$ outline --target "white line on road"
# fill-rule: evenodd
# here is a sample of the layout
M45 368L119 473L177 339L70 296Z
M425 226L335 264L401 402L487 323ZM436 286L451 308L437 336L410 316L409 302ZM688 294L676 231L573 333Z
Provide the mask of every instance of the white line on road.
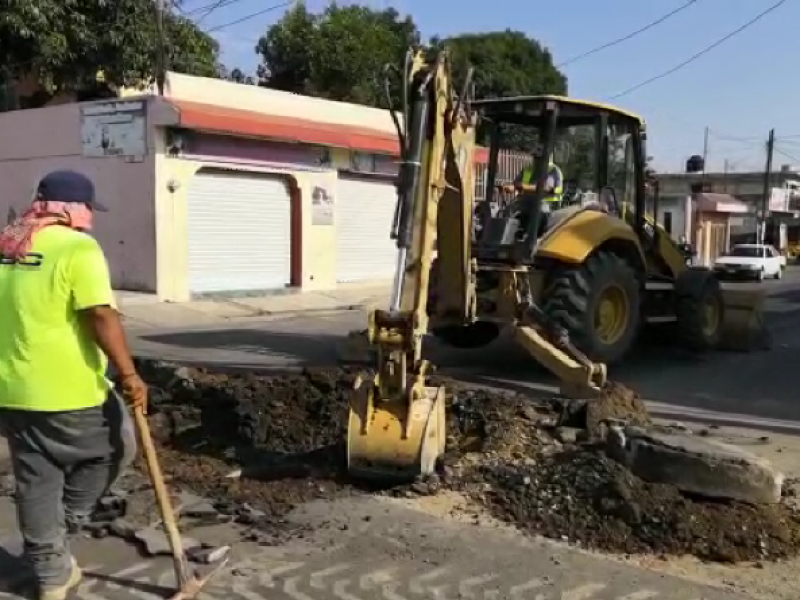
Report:
M649 590L638 590L617 599L618 600L650 600L657 597L659 594L656 592Z
M422 575L412 578L409 583L409 588L413 593L422 595L425 594L426 590L423 584L443 575L449 571L449 569L445 567L440 567Z
M484 575L468 578L460 582L458 588L459 596L465 598L471 599L476 597L475 588L482 585L497 579L498 575L496 574L487 574Z
M298 590L298 583L301 577L296 576L288 578L284 581L283 592L288 596L294 600L314 600L314 599Z
M588 600L598 592L606 588L606 584L596 583L591 583L562 592L561 600Z
M545 581L539 578L535 578L521 584L510 587L510 595L513 600L522 600L525 596L526 592L543 587L545 585Z
M311 574L309 583L312 588L320 590L323 590L327 588L327 584L323 579L330 576L344 571L350 568L350 563L343 563L313 573Z
M360 598L352 594L347 591L347 587L349 587L351 580L347 579L336 581L333 585L333 595L342 600L361 600Z

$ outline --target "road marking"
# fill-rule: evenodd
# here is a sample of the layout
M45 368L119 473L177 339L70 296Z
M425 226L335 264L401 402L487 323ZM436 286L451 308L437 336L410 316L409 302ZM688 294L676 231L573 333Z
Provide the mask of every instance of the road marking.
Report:
M294 600L314 600L314 599L298 590L297 585L300 579L298 576L293 576L285 580L283 586L283 592Z
M563 592L561 596L561 600L588 600L598 592L606 588L606 584L596 583L590 583L585 585Z
M310 581L309 583L311 587L320 590L326 590L327 585L323 580L323 578L342 572L350 568L350 563L343 563L312 573L310 576Z
M385 600L408 600L404 597L397 593L397 589L400 587L401 583L391 583L382 586L382 595Z
M524 583L510 587L510 594L513 600L522 600L524 594L528 591L543 587L545 585L545 581L539 578L534 578ZM537 595L538 599L541 595Z
M618 600L649 600L658 596L660 593L649 590L638 590L617 599Z
M391 567L389 568L381 569L362 575L359 579L359 586L361 589L368 590L380 585L389 583L394 580L394 575L397 571L397 567Z
M475 598L476 595L473 589L494 580L499 576L496 574L487 574L466 579L460 582L458 588L459 596L465 598ZM488 593L487 591L484 596Z
M349 579L345 579L336 581L333 585L333 595L342 600L362 600L354 595L346 591L346 589L352 581Z
M445 567L440 567L422 575L412 578L409 583L409 588L413 593L423 595L427 590L423 587L423 583L430 581L448 572L450 570Z
M277 563L281 565L265 570L260 565L257 571L256 578L259 584L266 587L274 587L275 583L275 577L294 571L304 566L307 563L301 562L290 562L286 563Z

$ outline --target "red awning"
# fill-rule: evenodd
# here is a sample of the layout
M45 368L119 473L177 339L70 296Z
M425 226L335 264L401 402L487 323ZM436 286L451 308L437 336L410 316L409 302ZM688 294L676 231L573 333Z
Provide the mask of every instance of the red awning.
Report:
M180 126L188 129L233 134L320 145L339 147L380 154L398 155L399 147L397 136L383 131L361 127L330 124L299 118L271 116L251 111L228 108L180 100L169 100L178 111Z

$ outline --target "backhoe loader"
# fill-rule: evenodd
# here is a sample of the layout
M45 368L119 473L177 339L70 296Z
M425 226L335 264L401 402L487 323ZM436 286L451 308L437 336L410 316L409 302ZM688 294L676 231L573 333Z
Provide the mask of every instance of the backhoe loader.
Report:
M720 341L726 310L744 311L748 323L756 302L740 294L727 305L719 284L709 269L689 267L679 246L646 213L647 198L645 124L638 116L611 106L556 96L539 96L476 100L470 96L470 74L456 95L446 50L429 59L421 52L410 52L399 75L403 88L402 120L393 113L401 147L397 210L391 234L398 249L396 272L388 308L371 312L367 336L377 360L373 377L358 377L351 400L347 446L349 472L358 477L399 480L432 473L445 445L445 389L426 385L430 366L422 353L423 339L429 332L453 346L474 347L490 343L502 328L511 328L515 340L560 380L562 395L591 398L607 385L607 364L622 360L647 322L674 322L682 342L696 351L714 348ZM557 153L559 141L577 136L592 148L582 166L581 189L593 188L595 200L547 211L544 204L550 159ZM528 130L536 192L499 202L498 158L506 134ZM475 207L473 155L479 123L490 139L486 199Z

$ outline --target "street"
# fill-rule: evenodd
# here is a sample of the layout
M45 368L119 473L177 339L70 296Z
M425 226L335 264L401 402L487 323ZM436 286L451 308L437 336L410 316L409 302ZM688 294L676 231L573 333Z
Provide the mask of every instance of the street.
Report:
M430 598L434 600L478 599L549 600L731 600L769 597L774 600L797 597L790 588L785 595L753 596L730 576L705 583L579 550L564 544L525 537L502 526L484 525L448 517L447 499L431 500L424 513L405 502L382 498L360 497L330 502L317 502L300 507L292 518L313 526L313 535L281 547L265 547L237 540L225 527L201 534L215 543L236 542L232 564L216 577L200 597L219 598L313 600L345 600ZM678 420L757 425L770 430L790 432L800 428L800 408L794 403L794 352L800 332L800 269L790 269L783 281L761 283L770 293L767 318L774 335L773 350L749 354L721 353L700 359L646 345L634 354L630 363L610 374L648 399L653 412ZM310 365L335 364L337 345L350 330L365 328L367 316L362 310L268 319L254 317L196 330L156 328L130 330L136 354L184 363L273 372ZM164 559L141 559L132 548L114 539L79 541L78 553L90 573L74 597L88 600L162 597L173 580L171 563ZM554 380L505 339L477 351L451 351L432 341L429 355L445 375L476 383L552 394ZM7 559L0 558L0 575L10 576L17 568L11 556L19 553L10 498L0 498L0 528ZM759 572L764 579L772 576L770 569Z

